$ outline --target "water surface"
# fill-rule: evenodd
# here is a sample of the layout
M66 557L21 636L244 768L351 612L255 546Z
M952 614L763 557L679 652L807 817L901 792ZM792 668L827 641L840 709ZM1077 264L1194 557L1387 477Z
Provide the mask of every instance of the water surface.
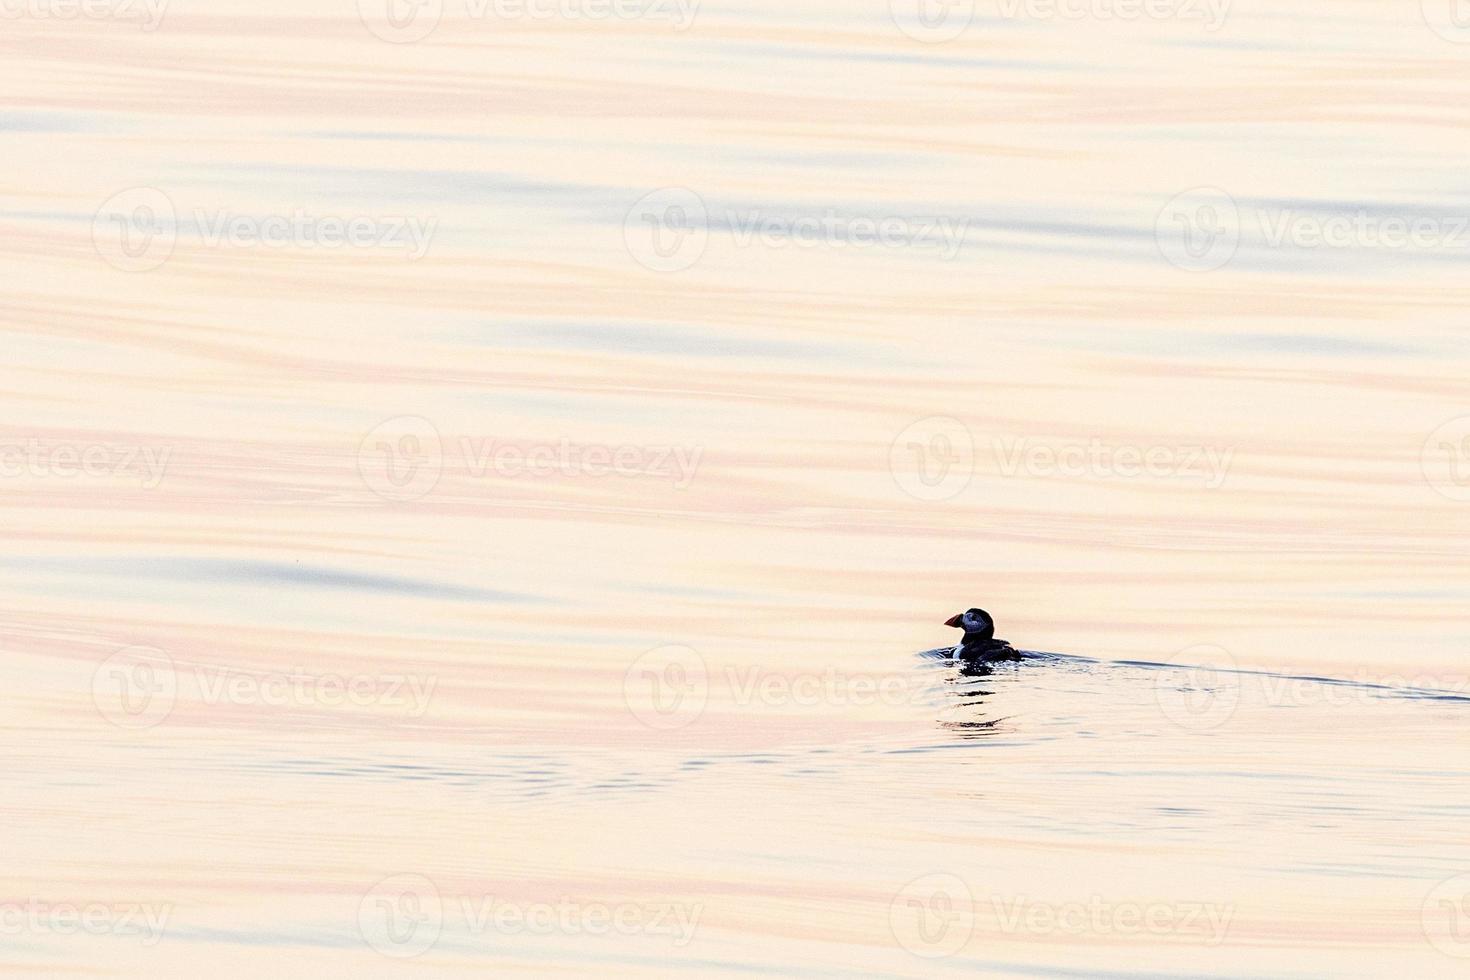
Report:
M4 19L0 471L0 625L8 755L0 964L18 976L377 976L527 973L1086 977L1456 976L1470 950L1465 601L1470 595L1470 400L1465 333L1467 45L1446 4L1200 3L1136 21L984 3L926 10L902 2L729 3L636 6L638 17L526 16L453 0L392 24L377 5L179 0L59 17L32 3ZM1017 645L1052 655L980 677L914 655L952 639L940 622L979 602Z

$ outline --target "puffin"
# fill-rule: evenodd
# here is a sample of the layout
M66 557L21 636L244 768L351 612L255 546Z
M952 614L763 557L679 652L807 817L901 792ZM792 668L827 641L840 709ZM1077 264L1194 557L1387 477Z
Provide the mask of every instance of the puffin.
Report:
M962 641L954 647L951 653L952 658L963 661L987 663L1001 661L1018 661L1024 658L1008 641L995 638L995 623L989 613L979 608L971 608L950 618L944 625L964 630Z

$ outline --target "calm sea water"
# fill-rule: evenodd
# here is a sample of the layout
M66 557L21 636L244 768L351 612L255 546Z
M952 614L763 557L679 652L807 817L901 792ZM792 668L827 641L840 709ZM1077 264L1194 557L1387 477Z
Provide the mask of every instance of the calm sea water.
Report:
M17 976L777 975L1096 977L1462 976L1470 959L1470 694L1464 610L1470 594L1470 341L1466 341L1470 31L1450 4L974 2L442 3L26 0L3 8L0 429L0 678L6 690L0 969ZM943 620L978 603L1034 658L981 675L919 653L956 639Z

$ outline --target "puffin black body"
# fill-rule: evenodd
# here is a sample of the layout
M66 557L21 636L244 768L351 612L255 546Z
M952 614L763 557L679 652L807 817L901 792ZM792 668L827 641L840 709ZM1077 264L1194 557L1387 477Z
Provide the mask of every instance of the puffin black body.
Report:
M965 612L951 617L944 625L964 629L963 640L951 651L954 658L968 662L987 663L1001 661L1018 661L1024 658L1007 641L994 637L995 627L993 618L983 609L971 608Z

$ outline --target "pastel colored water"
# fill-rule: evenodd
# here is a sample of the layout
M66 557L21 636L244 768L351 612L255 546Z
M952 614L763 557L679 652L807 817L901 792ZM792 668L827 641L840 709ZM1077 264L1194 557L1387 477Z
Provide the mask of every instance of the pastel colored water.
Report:
M20 0L0 7L0 277L1 682L6 693L0 970L16 976L780 975L1102 977L1462 976L1470 955L1470 678L1464 609L1470 594L1470 341L1466 340L1470 25L1449 2L1152 4L997 2L446 3ZM1005 638L1049 655L978 677L916 653L956 639L941 622L974 603L995 612Z

